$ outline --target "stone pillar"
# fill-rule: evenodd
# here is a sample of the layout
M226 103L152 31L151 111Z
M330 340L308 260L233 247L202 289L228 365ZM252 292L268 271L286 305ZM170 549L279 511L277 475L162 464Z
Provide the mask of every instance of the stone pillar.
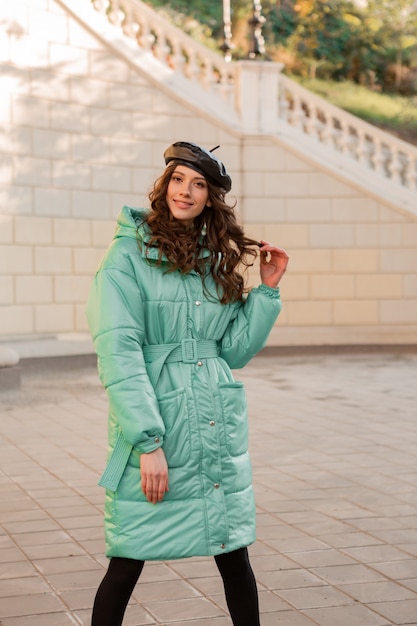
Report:
M279 76L283 68L283 64L265 61L243 60L237 62L236 91L236 107L240 115L243 132L249 134L274 134L278 131L279 121Z

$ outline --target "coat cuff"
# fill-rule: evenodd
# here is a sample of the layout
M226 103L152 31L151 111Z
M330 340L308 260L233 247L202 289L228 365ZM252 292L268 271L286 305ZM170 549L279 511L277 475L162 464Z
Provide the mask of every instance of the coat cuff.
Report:
M280 298L280 291L279 287L275 288L269 286L262 283L262 284L257 287L256 289L267 296L273 299L278 298Z
M146 454L154 451L163 445L163 434L159 435L156 435L145 440L138 442L134 447L135 450L141 454L144 453Z

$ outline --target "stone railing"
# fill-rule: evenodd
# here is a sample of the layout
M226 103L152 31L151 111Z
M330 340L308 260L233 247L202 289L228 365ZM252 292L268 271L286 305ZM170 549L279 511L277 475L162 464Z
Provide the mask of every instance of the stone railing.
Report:
M417 191L417 148L393 136L329 103L325 100L314 94L286 76L281 75L279 79L280 85L279 94L279 114L281 119L322 143L344 154L380 174L412 190Z
M417 148L373 126L329 103L282 74L280 64L257 61L226 62L222 56L200 44L169 22L140 0L86 0L113 25L120 28L126 36L135 41L142 50L151 54L174 72L198 84L207 93L218 98L220 107L227 104L240 121L242 132L259 132L275 136L285 124L332 150L413 192L417 192Z
M121 28L124 34L138 43L142 50L151 52L154 57L188 79L198 82L204 90L213 92L223 100L232 103L234 99L235 68L234 64L226 62L221 55L200 44L161 16L141 0L91 0L94 7L99 13L106 15L110 23Z

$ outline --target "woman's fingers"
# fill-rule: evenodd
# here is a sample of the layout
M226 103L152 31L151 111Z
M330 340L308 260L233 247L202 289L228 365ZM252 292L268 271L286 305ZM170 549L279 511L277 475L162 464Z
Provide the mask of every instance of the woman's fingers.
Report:
M148 501L154 504L163 500L165 493L169 490L168 481L168 469L166 459L162 448L160 448L150 453L141 455L141 476L142 490Z

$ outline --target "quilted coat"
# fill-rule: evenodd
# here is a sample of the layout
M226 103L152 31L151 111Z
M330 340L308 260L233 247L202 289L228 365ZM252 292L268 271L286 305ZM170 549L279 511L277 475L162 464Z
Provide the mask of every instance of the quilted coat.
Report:
M279 290L262 285L251 290L245 301L224 305L217 299L214 281L208 276L206 282L209 294L203 292L202 281L198 273L166 273L167 261L158 267L155 263L158 251L137 244L149 237L148 227L142 224L145 210L124 207L119 215L115 236L104 257L94 279L87 306L87 315L98 358L99 376L107 392L109 406L108 427L109 449L107 464L99 484L106 488L105 509L106 555L144 560L160 560L199 556L215 555L249 545L255 540L255 510L250 459L248 453L248 414L243 384L234 380L231 369L242 368L264 345L281 307ZM140 476L140 454L152 451L163 446L169 470L169 490L161 503L153 504L147 501L141 489Z

